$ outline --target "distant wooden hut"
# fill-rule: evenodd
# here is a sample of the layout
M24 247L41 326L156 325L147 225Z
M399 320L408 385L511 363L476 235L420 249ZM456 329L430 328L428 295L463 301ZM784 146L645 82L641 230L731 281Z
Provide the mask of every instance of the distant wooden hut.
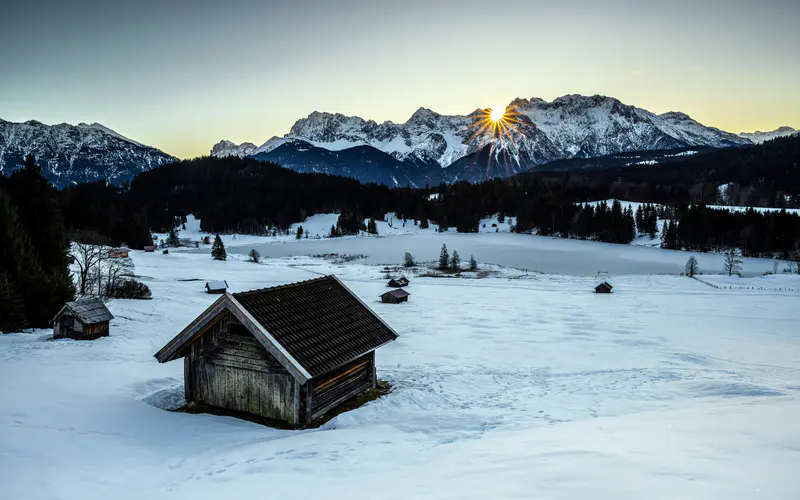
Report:
M205 286L207 293L212 294L221 294L227 292L228 285L226 281L208 281Z
M71 338L77 340L90 340L109 335L109 321L114 317L99 298L93 297L86 297L71 302L67 302L51 320L54 331L53 338Z
M409 281L406 277L402 276L400 278L392 279L387 283L388 288L389 287L398 288L404 287L409 285Z
M613 288L613 286L609 283L606 281L604 281L600 283L595 287L595 293L611 293Z
M108 257L113 259L114 258L128 258L129 256L130 249L126 247L117 247L111 248L108 252Z
M380 296L382 303L392 303L394 304L403 302L407 302L410 294L406 291L401 289L396 289L385 293Z
M154 253L156 249L156 246L150 245L146 246L143 247L145 248L143 248L146 253Z
M294 426L306 425L347 400L376 386L375 349L396 339L398 334L334 276L326 276L304 282L234 294L225 293L154 356L162 363L184 357L185 396L186 402L194 402L284 422Z

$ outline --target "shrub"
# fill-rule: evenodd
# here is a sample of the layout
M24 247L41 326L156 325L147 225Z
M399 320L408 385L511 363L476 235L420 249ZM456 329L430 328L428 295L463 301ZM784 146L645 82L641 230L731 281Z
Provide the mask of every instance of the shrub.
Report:
M117 281L117 282L108 288L108 296L112 298L135 299L152 299L152 294L148 286L144 283L134 279L126 278Z

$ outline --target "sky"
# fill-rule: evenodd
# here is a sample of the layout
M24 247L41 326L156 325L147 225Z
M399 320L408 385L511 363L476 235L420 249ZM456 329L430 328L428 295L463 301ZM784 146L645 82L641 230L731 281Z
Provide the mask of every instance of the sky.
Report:
M682 111L703 123L733 132L774 129L785 124L800 129L800 0L657 0L472 1L410 0L180 1L4 0L0 22L0 118L11 121L37 120L49 124L99 122L131 138L183 158L206 154L219 139L260 144L289 130L295 121L316 110L403 123L421 106L446 114L465 114L477 109L505 105L516 97L552 99L565 94L608 95L654 112Z

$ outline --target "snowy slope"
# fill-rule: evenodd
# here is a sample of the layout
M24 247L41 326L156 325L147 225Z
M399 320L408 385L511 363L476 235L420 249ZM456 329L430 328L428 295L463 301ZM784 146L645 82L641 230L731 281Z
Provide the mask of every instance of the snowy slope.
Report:
M236 259L216 263L206 254L132 252L137 270L154 292L152 301L113 300L110 337L88 342L48 341L49 331L0 336L0 379L10 383L0 384L0 497L12 499L187 499L316 497L365 499L540 498L559 499L794 498L797 488L796 462L800 440L795 417L800 411L800 350L795 309L798 293L748 290L721 290L687 278L660 276L617 277L615 294L603 296L590 293L591 279L545 275L479 279L412 278L410 302L395 307L375 300L386 289L381 268L303 258L273 259L259 266ZM158 364L151 356L216 298L202 292L203 280L226 279L234 291L292 282L334 272L399 332L401 338L377 352L377 376L393 384L392 394L341 415L318 430L280 431L231 418L164 411L182 403L183 363Z
M33 120L22 123L14 123L0 119L0 172L8 174L21 167L26 155L33 154L44 175L57 186L62 187L73 183L88 182L102 179L118 184L128 180L142 172L177 159L159 150L133 141L102 125L95 123L90 125L83 123L77 125L61 124L49 126Z
M784 126L775 130L766 132L758 131L747 133L743 132L739 134L740 137L745 138L755 143L760 144L769 140L775 139L775 138L787 136L800 133L800 131L788 126Z

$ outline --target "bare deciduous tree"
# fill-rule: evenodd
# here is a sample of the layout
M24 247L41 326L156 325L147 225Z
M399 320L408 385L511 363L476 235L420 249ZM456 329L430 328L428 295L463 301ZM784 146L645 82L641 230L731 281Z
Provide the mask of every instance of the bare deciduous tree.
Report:
M725 250L724 257L723 271L730 276L734 274L740 275L742 269L742 264L743 262L739 255L738 251L734 249Z
M79 270L78 275L78 290L80 294L84 294L93 287L91 280L93 278L102 262L107 256L107 249L99 245L95 245L83 243L73 243L71 248L70 255L78 266Z

